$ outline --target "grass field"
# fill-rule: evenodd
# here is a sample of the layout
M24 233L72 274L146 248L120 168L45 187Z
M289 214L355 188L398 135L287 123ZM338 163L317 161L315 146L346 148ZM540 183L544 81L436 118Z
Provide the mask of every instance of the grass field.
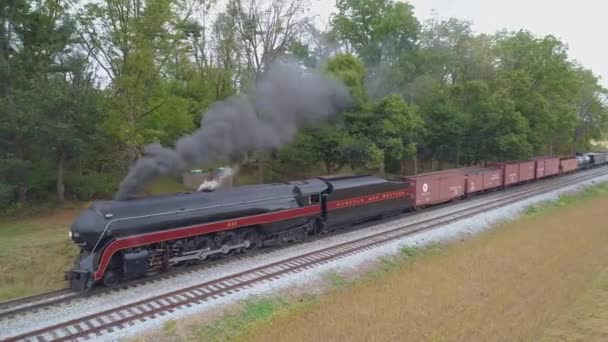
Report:
M68 270L79 250L68 239L69 225L81 207L79 206L57 210L52 214L30 219L8 220L0 223L0 300L4 300L29 295L63 287L66 285L63 279L63 271Z
M261 298L242 303L224 316L171 321L163 329L139 338L145 341L201 340L310 341L426 340L439 341L537 340L546 341L563 340L608 341L608 286L608 236L605 215L608 204L608 185L604 184L576 196L566 196L551 204L534 207L524 217L462 242L443 246L435 245L421 249L405 248L399 256L382 262L371 271L354 280L335 273L327 274L325 286L330 289L319 295L299 295L281 294L280 298Z

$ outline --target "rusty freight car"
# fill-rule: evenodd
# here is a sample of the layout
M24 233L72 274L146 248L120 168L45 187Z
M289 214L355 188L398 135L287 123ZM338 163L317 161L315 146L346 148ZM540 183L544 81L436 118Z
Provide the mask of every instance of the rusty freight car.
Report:
M465 192L465 176L463 172L458 170L447 170L437 172L429 173L413 176L404 177L403 179L408 182L412 192L412 206L416 208L450 201L464 196Z
M489 167L497 168L502 171L503 186L508 186L519 183L519 162L512 161L510 162L498 162L489 164Z
M562 174L574 172L578 170L578 160L577 158L573 156L574 157L564 157L560 158L560 170L559 170Z
M535 179L539 179L552 176L559 174L560 159L557 157L542 157L538 158L534 158L533 160L535 163Z
M531 160L532 161L522 161L518 163L519 169L519 178L518 183L527 182L535 179L535 168L536 164L535 161Z
M503 169L495 167L493 168L469 168L461 169L465 176L465 193L468 195L480 192L489 191L503 186Z

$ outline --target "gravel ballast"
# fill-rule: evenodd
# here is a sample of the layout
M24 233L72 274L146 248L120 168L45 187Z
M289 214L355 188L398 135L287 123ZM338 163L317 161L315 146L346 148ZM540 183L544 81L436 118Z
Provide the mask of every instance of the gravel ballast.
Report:
M317 250L387 230L399 223L414 223L464 209L503 196L505 192L501 192L462 202L454 205L420 213L370 227L334 236L312 243L307 243L246 259L228 263L194 273L189 273L143 285L124 291L113 292L99 296L77 300L67 305L1 321L0 339L98 312L165 293L171 290L176 290L288 258ZM279 290L296 286L300 287L307 282L316 282L328 271L342 272L356 270L363 264L376 259L393 255L406 246L422 246L430 243L443 242L472 235L492 227L499 222L515 218L527 208L540 202L554 200L564 193L578 192L599 182L608 181L608 174L587 181L524 200L468 218L430 231L389 243L367 251L297 273L284 276L277 280L263 282L241 291L173 312L104 336L100 340L115 340L139 334L148 330L160 327L165 321L212 310L219 310L227 304L256 295L271 295Z

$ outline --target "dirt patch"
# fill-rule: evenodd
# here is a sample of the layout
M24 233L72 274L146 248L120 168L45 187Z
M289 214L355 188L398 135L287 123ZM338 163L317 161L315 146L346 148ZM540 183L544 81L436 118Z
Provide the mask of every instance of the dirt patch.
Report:
M321 297L315 305L279 317L247 334L246 340L332 341L405 340L536 340L544 336L565 336L554 328L569 317L564 313L577 312L576 305L605 269L608 255L608 233L606 221L607 197L601 197L555 210L548 214L529 217L488 232L470 240L442 248L439 252L426 255L394 272L370 279Z

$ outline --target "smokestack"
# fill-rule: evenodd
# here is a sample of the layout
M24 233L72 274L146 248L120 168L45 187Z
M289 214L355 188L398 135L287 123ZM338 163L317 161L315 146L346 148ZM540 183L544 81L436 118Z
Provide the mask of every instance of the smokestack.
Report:
M212 105L202 118L200 129L178 140L174 148L164 147L159 144L145 146L144 155L131 168L129 173L121 183L115 198L120 201L138 192L148 183L159 176L179 174L190 166L206 164L233 155L253 150L277 148L293 140L300 126L326 120L330 117L348 108L352 102L347 89L341 82L322 75L303 70L299 65L288 63L274 63L247 94L234 96Z

